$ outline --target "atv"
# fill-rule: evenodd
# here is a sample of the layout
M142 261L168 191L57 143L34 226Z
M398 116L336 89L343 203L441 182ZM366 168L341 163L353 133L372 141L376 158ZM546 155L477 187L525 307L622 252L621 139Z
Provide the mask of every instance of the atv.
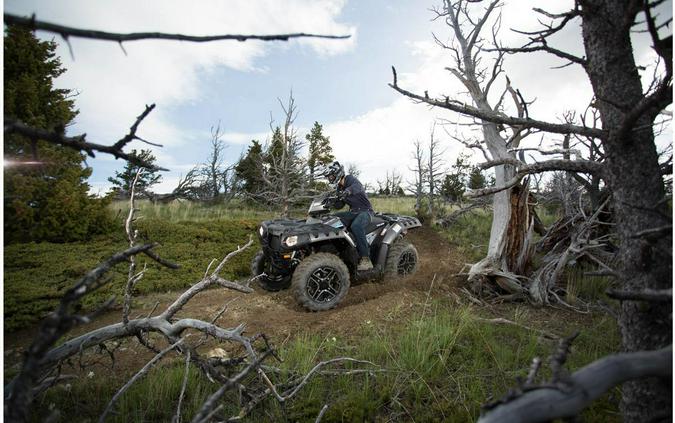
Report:
M412 274L418 269L418 253L413 244L403 238L409 229L420 227L421 223L417 218L386 213L375 213L365 231L373 266L372 270L357 272L357 266L359 259L354 236L349 232L339 217L331 214L331 209L339 209L345 205L335 193L327 193L313 200L306 219L279 219L264 221L259 228L259 237L262 248L251 261L251 272L258 280L262 288L268 291L278 291L291 287L296 300L305 308L312 311L328 310L338 305L346 295L352 282L374 279L392 279Z

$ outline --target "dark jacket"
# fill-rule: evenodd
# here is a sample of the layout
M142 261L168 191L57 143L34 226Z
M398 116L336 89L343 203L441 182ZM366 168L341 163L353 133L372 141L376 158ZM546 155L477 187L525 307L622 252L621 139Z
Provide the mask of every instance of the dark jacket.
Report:
M338 193L343 195L342 196L343 201L350 206L350 211L354 212L373 211L372 206L360 181L355 177L351 175L346 175L343 185L338 185Z

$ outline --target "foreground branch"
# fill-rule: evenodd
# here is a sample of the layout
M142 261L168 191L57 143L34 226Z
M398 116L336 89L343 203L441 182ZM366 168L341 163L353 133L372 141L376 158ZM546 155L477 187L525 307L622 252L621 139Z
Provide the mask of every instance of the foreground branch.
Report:
M4 417L9 421L22 421L26 419L29 407L33 400L32 389L43 373L45 357L49 355L48 350L66 333L78 323L90 321L89 317L70 314L71 307L84 296L98 288L104 283L100 281L104 274L117 264L126 261L132 256L148 250L155 244L146 244L133 247L114 255L89 272L73 287L68 290L62 298L58 308L47 317L40 326L39 332L27 352L20 372L5 389L7 408L8 413Z
M131 127L129 133L113 145L104 145L85 141L86 134L71 137L67 136L61 131L38 128L30 126L19 120L5 116L4 121L4 132L6 137L9 134L16 134L21 135L34 141L42 140L50 143L85 152L90 157L95 157L94 151L113 155L116 158L125 160L138 166L152 170L166 171L167 169L156 166L141 159L136 155L123 152L122 148L131 141L136 139L147 142L136 136L136 131L141 121L154 109L155 105L146 106L145 111L139 116Z
M606 293L608 297L624 301L640 301L663 302L672 302L672 289L666 289L662 290L645 288L645 289L638 291L631 291L609 290Z
M58 34L65 39L72 37L121 42L155 39L195 42L206 42L226 40L234 40L242 42L249 40L274 41L287 41L293 38L349 39L351 35L325 35L306 33L293 33L264 35L246 34L228 34L222 35L200 36L154 32L126 33L116 33L70 27L43 21L36 20L34 15L30 18L4 13L4 21L6 25L17 25L33 30L41 30Z
M516 398L491 410L479 419L478 423L503 423L507 422L534 423L575 416L608 390L627 381L647 377L672 377L672 345L659 350L617 354L603 358L592 363L572 374L562 387L544 387L527 392Z

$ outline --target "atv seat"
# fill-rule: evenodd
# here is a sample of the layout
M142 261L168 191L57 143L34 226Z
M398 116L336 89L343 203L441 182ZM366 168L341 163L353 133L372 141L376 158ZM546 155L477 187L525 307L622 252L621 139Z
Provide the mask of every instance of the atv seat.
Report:
M371 219L371 223L366 226L365 231L366 234L370 233L383 226L387 221L384 219L376 215L373 215Z

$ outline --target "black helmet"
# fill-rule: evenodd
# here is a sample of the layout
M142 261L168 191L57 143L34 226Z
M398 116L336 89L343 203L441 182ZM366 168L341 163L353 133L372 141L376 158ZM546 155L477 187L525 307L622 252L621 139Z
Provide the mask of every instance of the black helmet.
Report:
M344 168L337 160L330 165L328 167L324 175L330 183L338 183L345 174Z

